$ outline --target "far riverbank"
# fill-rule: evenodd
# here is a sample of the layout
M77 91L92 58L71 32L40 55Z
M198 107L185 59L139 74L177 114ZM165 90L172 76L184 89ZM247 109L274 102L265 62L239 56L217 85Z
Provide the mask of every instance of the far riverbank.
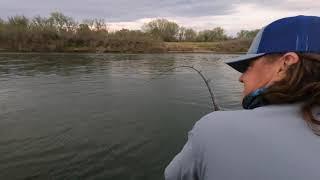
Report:
M140 47L141 48L135 48L135 46L130 46L130 48L126 48L125 46L109 46L93 48L87 47L86 46L80 47L67 47L63 49L39 49L29 48L31 49L26 48L18 49L0 48L0 52L24 52L28 53L33 52L54 52L77 53L213 53L240 54L245 53L248 49L250 45L251 40L226 40L228 41L210 42L166 42L156 43L151 47L145 49Z

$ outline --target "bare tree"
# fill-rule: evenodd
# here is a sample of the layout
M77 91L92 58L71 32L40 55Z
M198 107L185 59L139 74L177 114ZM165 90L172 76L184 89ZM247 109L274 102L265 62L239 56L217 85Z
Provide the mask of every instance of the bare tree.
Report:
M187 41L191 42L196 40L197 35L196 31L190 28L189 28L185 30L185 41Z
M143 25L142 29L146 32L152 34L153 36L157 36L161 38L162 40L167 41L176 41L177 39L176 37L179 31L179 26L177 23L169 21L166 19L155 19L157 20L150 21L150 22Z
M75 30L77 25L73 18L66 16L63 14L59 12L55 12L51 13L49 18L48 20L51 25L57 28L59 32L71 32Z
M260 30L261 29L258 29L254 30L242 30L237 33L237 39L249 39L249 40L254 38L256 35Z
M206 42L210 42L226 40L228 39L227 34L226 36L225 31L224 29L220 27L217 27L211 30L208 30L200 31L197 38L198 41Z

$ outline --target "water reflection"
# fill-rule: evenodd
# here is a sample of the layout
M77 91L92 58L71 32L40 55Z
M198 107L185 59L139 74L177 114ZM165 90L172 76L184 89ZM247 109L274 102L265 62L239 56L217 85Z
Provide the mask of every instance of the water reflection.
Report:
M181 54L65 54L61 53L43 54L39 53L31 54L13 54L0 54L0 75L23 75L30 76L38 74L36 73L53 74L58 74L63 76L67 76L76 73L90 73L102 70L103 71L113 69L112 73L150 73L160 72L167 68L170 68L176 66L189 64L196 65L201 65L201 68L206 67L210 61L213 63L221 59L228 58L228 55L217 55L209 56Z
M239 74L234 71L222 62L231 55L197 54L0 54L0 155L0 179L109 179L113 180L132 179L163 179L163 171L165 166L181 148L185 141L186 134L197 120L211 110L210 96L201 78L195 72L182 68L176 69L158 77L159 73L176 66L189 65L201 70L208 78L212 80L210 84L214 91L220 106L226 109L236 109L240 107L241 87L237 80Z
M95 57L91 55L64 54L6 54L8 55L2 54L0 57L0 75L12 75L29 76L33 76L39 74L58 74L64 76L72 75L74 73L91 73L95 71L100 69L100 67L105 67L110 61L99 61L99 56Z

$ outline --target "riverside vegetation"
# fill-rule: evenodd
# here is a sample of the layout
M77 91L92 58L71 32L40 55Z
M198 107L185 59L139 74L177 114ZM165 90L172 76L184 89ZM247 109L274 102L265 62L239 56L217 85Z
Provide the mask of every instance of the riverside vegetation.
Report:
M231 37L227 36L224 29L219 27L210 30L196 31L190 28L186 28L166 19L156 19L144 24L140 30L132 30L124 29L116 31L110 31L103 19L90 19L84 20L80 23L69 17L59 12L52 12L49 17L45 17L37 16L30 19L24 16L17 16L9 17L5 20L0 18L0 51L11 52L99 52L97 53L110 52L145 53L156 52L224 52L228 53L239 52L245 52L248 48L253 38L259 30L242 30L238 32L236 37Z

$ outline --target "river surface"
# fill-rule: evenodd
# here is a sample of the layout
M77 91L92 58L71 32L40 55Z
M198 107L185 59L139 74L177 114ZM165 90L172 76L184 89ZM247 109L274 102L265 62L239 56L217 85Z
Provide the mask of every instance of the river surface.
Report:
M193 66L202 71L208 79L211 79L210 85L213 89L218 103L225 110L240 109L242 85L237 81L240 74L224 64L224 60L236 55L198 54L50 54L14 54L0 54L0 179L90 179L125 180L162 180L164 168L181 149L186 141L188 132L197 120L206 114L212 112L212 105L207 88L199 75L191 69L179 68L166 72L171 68L184 65Z

